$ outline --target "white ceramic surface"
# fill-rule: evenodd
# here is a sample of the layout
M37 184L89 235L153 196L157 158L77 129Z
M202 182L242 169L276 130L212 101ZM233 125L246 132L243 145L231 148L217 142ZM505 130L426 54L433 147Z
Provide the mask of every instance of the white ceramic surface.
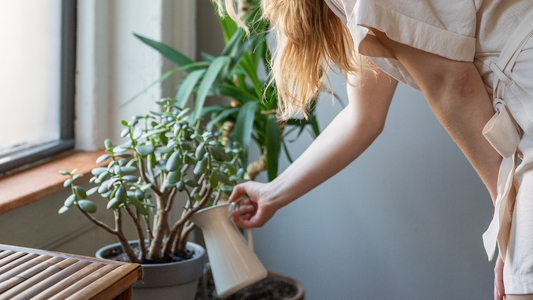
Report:
M199 211L193 215L192 220L203 232L217 293L221 297L226 297L241 289L262 279L267 276L267 272L253 251L252 244L249 245L237 228L230 219L234 207L229 204L225 204L204 209ZM251 241L251 231L248 235Z

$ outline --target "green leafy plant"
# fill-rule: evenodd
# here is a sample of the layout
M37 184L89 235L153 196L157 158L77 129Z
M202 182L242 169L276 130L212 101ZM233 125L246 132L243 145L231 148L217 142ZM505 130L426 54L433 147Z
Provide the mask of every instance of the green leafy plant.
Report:
M278 97L275 86L270 75L269 63L271 56L266 37L269 30L268 22L260 18L261 12L258 0L239 2L244 21L252 31L249 37L231 18L218 16L226 44L220 56L215 57L202 52L203 61L196 62L166 44L137 35L140 40L154 49L178 67L168 72L155 82L159 82L180 71L184 71L188 74L181 79L177 89L176 99L180 107L184 107L190 98L194 98L192 117L194 121L205 115L211 115L211 121L207 125L208 129L219 123L225 139L224 144L236 142L242 145L243 151L240 158L247 167L246 177L253 180L260 171L267 170L269 182L277 176L280 152L284 150L290 162L293 162L287 147L287 136L293 131L297 131L298 138L306 128L315 138L320 132L314 108L309 113L309 119L300 119L292 118L285 122L278 122L276 115L278 107ZM206 96L223 96L231 99L231 105L204 106ZM248 151L252 140L260 147L261 155L257 161L248 165ZM130 103L154 84L152 84L123 105ZM266 76L260 77L263 72Z
M221 130L206 130L200 127L200 118L189 114L189 108L181 109L176 99L164 99L157 102L161 108L161 112L155 112L142 116L134 116L129 122L121 121L124 128L120 136L130 139L125 143L115 147L109 139L104 142L106 153L97 159L98 164L109 161L106 167L93 168L90 182L97 185L87 191L75 184L75 179L83 175L65 171L59 172L69 178L63 184L71 189L72 193L65 201L58 213L63 213L74 207L78 208L89 220L117 237L131 262L142 263L158 263L171 261L171 255L187 258L188 254L185 246L188 235L195 226L189 219L198 210L216 204L223 194L230 194L235 184L243 181L244 171L241 159L242 147L236 143L224 148ZM124 235L122 227L124 212L134 221L139 242L147 239L147 243L139 243L140 254L136 255ZM108 209L113 211L115 219L114 227L106 224L93 216L97 208L95 202L104 200ZM181 218L170 227L169 214L177 197L186 200ZM101 199L88 199L98 194Z

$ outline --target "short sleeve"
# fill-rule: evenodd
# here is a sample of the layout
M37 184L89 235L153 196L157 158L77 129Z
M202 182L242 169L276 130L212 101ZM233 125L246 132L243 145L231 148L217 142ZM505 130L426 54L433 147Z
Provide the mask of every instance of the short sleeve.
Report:
M419 89L414 80L400 63L392 57L388 51L372 32L369 28L374 28L385 33L391 40L431 53L453 60L462 61L473 61L476 49L476 23L477 1L454 0L336 0L342 3L345 17L344 21L353 38L356 49L360 54L366 56L380 68L393 77L413 87Z

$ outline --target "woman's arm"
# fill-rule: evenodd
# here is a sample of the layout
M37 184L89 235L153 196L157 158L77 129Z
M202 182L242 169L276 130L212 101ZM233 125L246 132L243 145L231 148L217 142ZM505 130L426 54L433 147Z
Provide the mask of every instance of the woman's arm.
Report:
M497 195L497 177L502 158L492 147L482 135L482 129L494 113L491 102L481 78L473 63L469 62L457 62L395 42L387 38L385 34L374 29L373 30L384 45L390 49L418 83L436 116L467 157L485 184L494 202ZM505 293L503 282L503 262L498 255L495 268L494 295L494 300L502 300Z
M376 35L386 47L390 49L396 57L409 72L418 84L436 116L463 152L479 175L486 186L494 202L497 194L496 190L498 173L502 158L493 148L482 134L482 130L485 125L494 114L491 101L477 69L472 62L462 62L450 60L388 39L385 34L373 29Z
M329 178L344 168L366 150L382 131L393 94L397 85L397 81L376 68L376 72L368 71L358 80L354 77L348 78L352 85L348 84L348 93L349 103L317 138L301 156L273 181L267 184L252 182L237 185L229 200L234 201L242 195L247 194L253 202L241 203L239 208L241 215L240 219L235 213L235 221L238 226L245 228L261 226L272 217L276 210L288 204L303 195Z

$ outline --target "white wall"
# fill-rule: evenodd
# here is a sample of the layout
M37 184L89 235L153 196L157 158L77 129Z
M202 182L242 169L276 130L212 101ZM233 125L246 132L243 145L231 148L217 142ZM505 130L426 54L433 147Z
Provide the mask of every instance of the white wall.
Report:
M281 210L262 228L256 229L254 237L256 252L267 268L295 277L303 283L307 290L306 300L341 299L433 299L492 299L493 263L488 262L482 246L481 236L491 220L493 208L488 192L462 153L436 119L421 93L400 83L393 100L384 132L361 157L325 183ZM325 127L341 109L338 104L332 105L330 96L324 96L319 104L318 113L321 128ZM290 146L293 157L301 154L312 140L306 136ZM332 80L335 91L347 102L344 79L334 74ZM289 164L284 158L282 164L284 168Z

